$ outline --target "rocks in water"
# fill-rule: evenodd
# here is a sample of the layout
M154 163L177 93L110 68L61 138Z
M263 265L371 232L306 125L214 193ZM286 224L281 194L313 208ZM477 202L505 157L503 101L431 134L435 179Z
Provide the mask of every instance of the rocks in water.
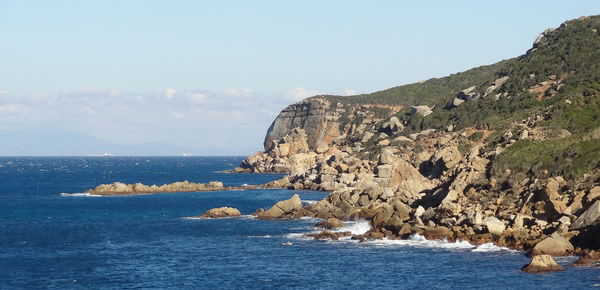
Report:
M570 229L578 229L586 227L591 225L597 222L600 217L600 200L598 200L592 204L589 208L574 221L571 226Z
M348 231L342 232L334 232L327 230L325 230L321 232L316 234L310 234L306 235L309 237L313 237L316 240L321 240L325 239L338 240L342 237L347 237L352 235L352 233Z
M213 208L208 210L204 213L196 217L199 218L216 218L231 217L240 216L241 214L239 210L235 208L227 207L221 207L217 208Z
M193 192L216 191L232 189L239 189L237 188L225 188L222 182L194 183L187 181L177 182L158 186L154 185L149 186L140 183L128 184L117 182L109 184L102 184L93 189L86 191L87 193L95 195L123 195L140 194L161 193L184 192ZM238 188L250 188L250 186L246 186Z
M531 251L531 256L541 255L562 256L570 254L574 249L573 245L569 241L559 234L555 232L555 233L536 244Z
M483 221L489 233L493 234L494 235L502 235L502 234L506 228L505 224L495 217L488 217L483 220Z
M277 202L274 206L269 209L259 213L255 216L260 219L273 219L292 218L294 214L302 209L302 203L300 198L298 194L294 194L290 199L282 201Z
M525 272L532 273L550 272L555 271L561 271L565 269L558 264L557 264L553 258L549 255L538 255L533 257L530 263L524 266L521 270Z
M315 226L316 227L328 229L333 229L340 228L345 226L343 222L336 218L330 218L325 220L324 220L317 223Z
M572 264L582 266L585 265L589 265L594 264L600 262L600 252L591 250L593 251L589 251L579 258Z

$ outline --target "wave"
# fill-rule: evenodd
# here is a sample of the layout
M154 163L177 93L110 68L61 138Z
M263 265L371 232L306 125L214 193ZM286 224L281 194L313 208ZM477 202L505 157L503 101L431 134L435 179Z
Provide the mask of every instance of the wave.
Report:
M345 232L349 231L354 235L360 235L364 234L370 230L372 228L369 221L364 220L358 220L360 221L343 222L345 223L345 227L343 227L333 230L335 232Z
M101 197L101 195L97 195L86 193L62 193L59 195L67 197Z
M423 235L413 234L409 239L401 240L392 240L387 238L374 240L367 240L360 245L380 247L391 247L404 246L426 248L434 248L452 250L460 250L474 252L492 252L511 251L518 252L504 247L497 246L491 243L487 243L480 245L474 245L466 241L461 241L449 242L446 240L427 240ZM331 231L335 232L350 232L354 235L362 235L372 229L370 222L365 220L349 221L344 222L346 226ZM321 229L299 233L291 233L283 236L286 238L300 240L314 240L306 235L311 234L315 234L321 232ZM336 241L327 241L332 242L358 243L357 239L352 241L351 237L341 237Z
M302 203L308 205L315 204L320 201L318 200L302 200Z

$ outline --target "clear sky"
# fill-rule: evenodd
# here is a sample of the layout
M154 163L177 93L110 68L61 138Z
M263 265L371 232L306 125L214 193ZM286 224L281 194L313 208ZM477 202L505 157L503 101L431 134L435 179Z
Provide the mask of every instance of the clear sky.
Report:
M241 1L0 1L0 130L35 130L83 133L117 144L164 143L189 148L200 154L248 154L260 149L266 130L277 113L288 104L317 93L340 94L366 93L434 77L439 77L480 65L489 64L524 53L538 34L567 20L584 15L600 14L600 1Z

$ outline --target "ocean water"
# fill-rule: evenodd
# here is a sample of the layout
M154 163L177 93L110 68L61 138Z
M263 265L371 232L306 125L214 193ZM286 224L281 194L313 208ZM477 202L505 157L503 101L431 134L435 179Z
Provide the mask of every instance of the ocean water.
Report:
M248 215L258 208L265 208L298 192L306 202L322 199L327 193L305 191L267 190L166 194L116 197L96 197L77 194L97 185L115 181L160 184L183 180L198 182L223 181L226 185L257 184L276 179L280 175L228 174L217 172L238 165L243 157L160 157L10 158L0 158L0 289L132 289L273 289L290 288L315 289L418 288L566 289L590 288L600 284L600 269L592 267L575 268L567 265L573 258L560 258L566 271L546 274L526 274L518 270L530 260L521 253L487 245L475 247L463 242L427 241L417 236L405 241L378 241L359 243L348 239L337 241L315 241L304 237L305 233L312 232L315 219L303 219L292 221L260 221ZM244 216L236 218L200 220L189 218L219 205L238 207ZM358 221L349 224L345 230L361 233L369 229L368 222Z

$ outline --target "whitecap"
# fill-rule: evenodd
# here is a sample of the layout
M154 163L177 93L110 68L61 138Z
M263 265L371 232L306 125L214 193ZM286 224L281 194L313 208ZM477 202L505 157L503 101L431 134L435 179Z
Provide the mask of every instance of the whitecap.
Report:
M60 195L62 196L69 197L71 196L76 197L100 197L103 195L96 195L88 193L61 193Z
M334 232L345 232L349 231L354 235L360 235L364 234L370 230L372 228L369 221L363 220L358 220L360 221L355 221L345 222L345 226L340 228L335 229Z
M478 246L471 250L473 252L490 252L507 251L511 251L509 248L497 246L492 243L485 243Z

